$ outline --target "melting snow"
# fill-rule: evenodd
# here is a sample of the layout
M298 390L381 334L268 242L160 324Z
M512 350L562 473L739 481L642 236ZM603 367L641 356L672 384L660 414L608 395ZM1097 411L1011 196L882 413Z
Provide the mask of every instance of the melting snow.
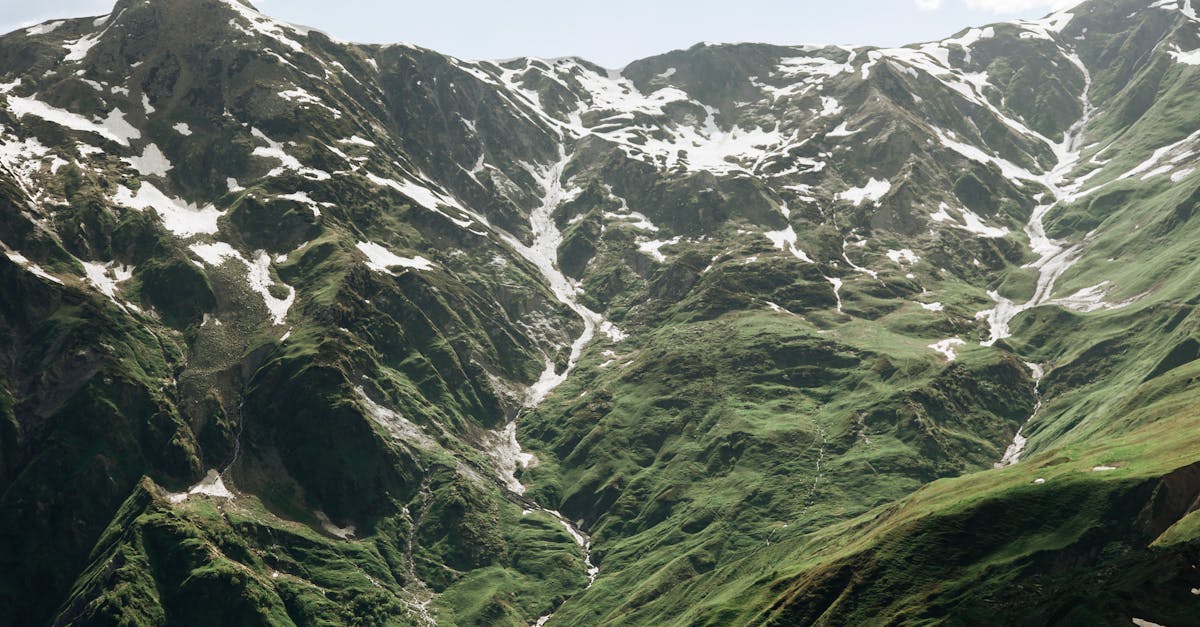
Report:
M628 335L611 322L606 320L600 324L599 328L601 332L607 335L612 342L617 343L627 339Z
M987 225L980 216L965 207L958 209L962 217L961 223L948 212L949 206L945 203L941 203L939 210L930 216L933 221L941 223L950 223L950 226L964 230L984 238L1001 238L1007 236L1010 231L1005 227L992 227Z
M387 187L397 191L429 210L442 215L459 226L465 228L472 225L472 220L455 218L444 212L440 207L444 205L466 211L458 202L451 198L434 191L428 187L407 180L401 181L380 177L370 173L364 175L373 183L382 187Z
M256 128L252 128L252 134L269 145L265 147L259 146L253 150L252 155L279 160L281 165L269 172L267 176L272 177L279 176L289 170L315 181L322 181L330 179L331 175L326 172L312 168L305 167L298 159L285 151L283 143L272 140Z
M185 492L168 494L168 501L176 505L183 502L193 495L203 495L220 499L233 499L234 495L224 484L221 475L215 470L210 469L205 478Z
M305 52L303 46L285 34L285 29L301 34L307 34L304 30L272 19L261 14L236 0L223 0L225 4L239 14L248 25L250 30L247 30L235 21L231 23L246 33L252 35L256 33L266 36L279 42L294 52L301 53Z
M21 266L31 273L39 277L57 284L64 284L61 280L47 272L38 265L32 262L21 254L8 248L7 246L0 242L0 246L9 260Z
M836 309L837 313L843 313L843 302L840 295L840 291L843 285L843 281L839 278L825 277L828 282L830 282L833 287L833 291L837 302Z
M245 266L248 287L261 296L275 326L285 324L287 314L296 299L296 292L293 287L284 285L288 292L287 296L281 299L273 296L268 288L275 283L270 275L271 257L264 251L255 251L253 260L247 259L225 242L218 242L210 244L194 244L189 247L191 251L211 266L219 267L229 260L237 260Z
M895 263L902 266L915 264L920 261L920 257L915 254L912 250L906 249L900 250L889 250L886 255L891 260Z
M391 437L427 448L434 448L438 446L437 442L426 434L423 429L410 421L397 412L373 401L362 386L356 386L355 391L358 399L369 418L388 432Z
M1193 50L1185 52L1181 51L1177 48L1168 52L1177 62L1189 65L1200 65L1200 49Z
M562 243L562 235L555 223L553 214L570 194L562 188L561 176L570 158L563 153L561 160L540 172L530 172L539 175L544 193L541 205L530 213L530 224L534 239L532 246L527 246L508 233L495 228L498 236L515 251L535 266L542 274L556 298L579 315L584 324L584 330L572 344L566 367L562 373L558 373L552 360L546 358L546 367L539 379L527 391L526 405L532 407L537 405L556 388L564 382L578 362L584 348L593 338L596 330L604 321L602 317L579 302L579 287L559 269L557 263L558 249Z
M957 355L954 348L958 346L962 346L966 344L964 340L957 338L950 338L928 346L933 350L944 355L949 362L953 362L957 360Z
M63 48L67 49L68 53L63 59L63 61L70 62L76 62L84 60L90 51L100 40L100 34L83 37L77 40L63 44Z
M18 118L30 115L73 130L93 133L127 147L131 139L139 139L142 134L125 120L125 114L118 109L113 109L102 122L94 122L81 115L53 107L32 97L24 97L6 96L10 112Z
M1054 143L1044 138L1056 155L1056 166L1037 179L1050 189L1052 198L1035 208L1025 229L1032 251L1040 257L1029 266L1038 270L1038 279L1034 295L1025 303L1019 305L993 291L988 294L997 303L993 309L976 313L976 319L988 321L990 328L990 338L982 345L991 347L999 340L1010 336L1010 322L1021 312L1040 306L1050 300L1057 280L1078 260L1082 245L1069 246L1050 237L1045 233L1044 218L1061 200L1069 199L1081 183L1076 180L1076 186L1064 187L1064 181L1080 160L1081 152L1080 145L1083 131L1093 113L1093 107L1087 96L1092 83L1091 75L1078 57L1071 57L1072 62L1076 64L1084 74L1085 82L1082 96L1083 114L1065 135L1062 142ZM1043 21L1054 24L1065 24L1072 16L1060 12Z
M218 232L218 219L224 214L211 205L201 207L167 196L149 182L143 182L135 194L122 184L118 186L116 195L112 197L113 201L121 205L139 210L151 208L158 214L166 228L178 236L186 238L200 234L214 234Z
M639 251L647 254L657 261L661 263L666 261L666 256L660 251L661 247L678 244L681 240L681 237L677 236L669 240L652 240L639 243Z
M360 241L356 245L359 251L368 257L367 266L374 271L395 276L389 268L396 267L403 267L418 270L429 270L434 267L434 263L420 256L408 258L396 255L380 245L372 242L364 242Z
M299 87L295 87L292 89L280 92L278 95L285 100L308 104L320 107L330 112L335 119L341 118L341 112L327 105L322 99Z
M500 430L485 432L485 451L495 461L497 474L511 492L520 495L525 494L526 488L515 477L518 468L528 468L537 464L537 458L532 454L523 452L522 448L516 438L517 421L512 421Z
M45 23L30 27L25 30L26 35L31 36L41 35L50 33L56 30L60 27L65 24L65 21L59 20Z
M321 217L320 207L331 207L336 206L332 203L326 202L319 202L312 199L307 192L295 192L287 194L277 195L277 199L289 200L308 205L314 216Z
M357 145L372 148L376 146L376 144L370 141L357 136L353 136L351 137L338 140L338 143Z
M120 304L116 297L116 292L119 284L132 278L133 266L115 265L114 261L106 264L94 262L82 262L88 281L102 293L115 303Z
M156 176L165 177L169 171L173 166L167 158L155 144L151 143L146 146L141 156L137 157L122 158L122 160L130 165L140 173L145 176Z
M840 105L837 99L832 97L822 96L821 98L822 108L817 114L823 117L828 117L835 116L841 113L843 109Z
M764 232L765 236L770 239L777 249L784 250L789 250L796 258L808 263L814 263L812 259L803 251L796 247L797 236L793 226L789 225L786 229L779 231L772 231Z
M1137 297L1118 303L1109 303L1104 300L1107 292L1107 287L1112 283L1106 280L1096 285L1082 289L1067 297L1051 300L1048 304L1060 305L1070 310L1082 313L1089 313L1101 310L1112 310L1124 308L1136 301Z
M50 155L53 159L52 171L56 171L59 163L65 163L55 155L51 155L49 149L35 138L28 138L21 141L8 141L0 140L0 163L10 169L19 183L31 197L37 198L39 194L39 185L34 181L33 176L42 169L44 160Z
M850 202L855 206L859 206L866 201L877 202L892 189L890 181L871 178L867 184L862 187L856 188L852 188L838 194L836 198Z

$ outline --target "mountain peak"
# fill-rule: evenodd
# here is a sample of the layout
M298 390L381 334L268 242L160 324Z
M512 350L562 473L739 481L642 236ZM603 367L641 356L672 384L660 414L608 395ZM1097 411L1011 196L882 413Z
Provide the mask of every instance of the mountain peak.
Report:
M1200 258L1200 41L1191 5L1176 0L1092 2L1047 18L968 29L946 39L900 47L704 45L639 60L616 73L575 58L470 62L416 47L349 45L264 16L238 0L122 0L109 16L52 23L0 37L0 413L0 604L15 624L705 624L1048 623L1194 623L1195 506L1200 495L1200 311L1193 259Z

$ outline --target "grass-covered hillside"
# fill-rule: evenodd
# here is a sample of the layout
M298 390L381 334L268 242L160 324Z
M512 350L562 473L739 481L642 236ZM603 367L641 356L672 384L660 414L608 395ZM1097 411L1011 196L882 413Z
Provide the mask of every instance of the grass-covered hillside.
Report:
M508 625L1191 624L1200 609L1200 469L1199 227L1193 221L1200 199L1200 18L1193 0L1094 0L1038 20L972 28L942 40L897 48L700 44L609 71L581 59L464 61L408 45L362 46L269 18L241 0L120 0L107 16L48 22L0 38L0 625Z

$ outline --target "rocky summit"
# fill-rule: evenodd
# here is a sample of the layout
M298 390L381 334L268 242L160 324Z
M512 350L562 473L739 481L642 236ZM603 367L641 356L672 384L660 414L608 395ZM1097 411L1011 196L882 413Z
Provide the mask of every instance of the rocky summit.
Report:
M1092 0L1037 21L1006 22L903 48L702 44L609 70L576 58L468 62L418 47L357 45L267 17L242 0L120 0L109 15L48 22L0 38L0 625L1195 625L1200 615L1200 17L1197 0Z

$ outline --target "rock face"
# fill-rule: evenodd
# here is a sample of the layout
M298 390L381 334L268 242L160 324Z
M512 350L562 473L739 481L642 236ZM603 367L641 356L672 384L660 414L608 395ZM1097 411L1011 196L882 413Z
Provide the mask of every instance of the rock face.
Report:
M609 624L1113 623L1194 621L1200 449L1197 191L1200 148L1200 18L1191 0L1094 0L1040 20L972 28L945 40L894 49L705 44L607 70L578 59L467 62L410 46L361 46L271 19L239 0L120 0L108 16L46 23L0 37L0 565L0 624Z

